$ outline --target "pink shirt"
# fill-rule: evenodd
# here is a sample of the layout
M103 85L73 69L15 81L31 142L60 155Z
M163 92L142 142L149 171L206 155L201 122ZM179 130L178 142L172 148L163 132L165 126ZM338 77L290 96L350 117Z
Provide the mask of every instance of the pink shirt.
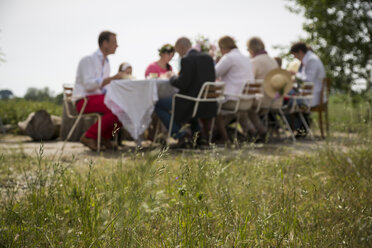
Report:
M159 77L160 75L169 71L172 71L172 67L170 66L169 65L169 70L161 68L157 63L158 62L154 62L150 64L147 68L145 72L145 77L146 77L151 73L155 73L159 74L157 76Z

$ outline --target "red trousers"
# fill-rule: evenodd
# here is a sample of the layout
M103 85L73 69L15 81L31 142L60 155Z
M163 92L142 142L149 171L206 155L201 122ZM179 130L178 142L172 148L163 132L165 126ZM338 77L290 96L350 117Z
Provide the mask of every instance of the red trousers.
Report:
M118 119L104 103L104 99L105 95L101 94L97 95L93 95L87 96L88 101L85 109L83 113L98 113L102 114L101 121L102 121L101 126L101 134L104 139L108 139L112 138L112 132L115 126L114 124L117 123L117 128L121 127L121 124ZM97 139L98 135L98 120L86 131L85 136L88 138ZM84 103L83 99L76 102L76 108L79 113Z

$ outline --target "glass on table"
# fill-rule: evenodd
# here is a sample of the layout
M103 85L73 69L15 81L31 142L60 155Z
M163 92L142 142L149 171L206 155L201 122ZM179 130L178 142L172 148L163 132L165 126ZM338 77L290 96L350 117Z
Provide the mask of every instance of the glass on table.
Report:
M158 78L158 73L149 73L147 77L149 79L154 79Z

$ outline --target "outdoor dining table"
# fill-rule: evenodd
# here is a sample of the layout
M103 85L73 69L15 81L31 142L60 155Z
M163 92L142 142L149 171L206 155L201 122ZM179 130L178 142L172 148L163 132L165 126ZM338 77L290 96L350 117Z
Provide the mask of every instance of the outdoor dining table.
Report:
M168 79L144 79L142 80L114 80L108 85L105 100L106 105L118 118L124 127L130 134L137 144L140 144L141 140L141 135L149 126L152 120L151 116L154 110L155 105L158 99L169 97L176 93L177 89L170 84Z

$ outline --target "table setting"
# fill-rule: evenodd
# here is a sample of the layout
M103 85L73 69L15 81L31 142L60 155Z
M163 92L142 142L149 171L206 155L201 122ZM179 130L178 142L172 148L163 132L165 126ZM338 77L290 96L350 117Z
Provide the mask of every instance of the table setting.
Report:
M143 137L141 137L144 132L149 126L151 122L151 116L154 110L155 105L158 99L169 97L178 92L177 89L170 84L168 79L158 78L149 78L147 79L131 79L113 80L107 88L105 99L105 104L118 118L125 128L136 142L139 145Z

